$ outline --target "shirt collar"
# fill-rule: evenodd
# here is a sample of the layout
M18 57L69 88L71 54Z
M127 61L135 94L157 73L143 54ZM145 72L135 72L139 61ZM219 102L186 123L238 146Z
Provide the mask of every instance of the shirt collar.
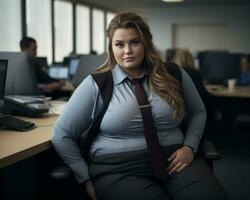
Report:
M113 80L115 85L117 85L121 83L126 79L128 79L126 78L130 79L132 78L128 76L124 70L122 70L122 68L117 64L116 64L112 71ZM141 77L145 77L143 76L147 75L147 71L145 70L144 69L143 74Z

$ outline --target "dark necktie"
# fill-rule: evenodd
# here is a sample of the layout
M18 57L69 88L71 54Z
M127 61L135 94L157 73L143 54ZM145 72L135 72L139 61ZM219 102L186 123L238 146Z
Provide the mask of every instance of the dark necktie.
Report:
M150 158L152 163L152 167L156 176L160 179L164 181L166 180L168 175L167 174L166 167L162 150L158 139L157 132L152 114L151 108L145 91L142 85L142 78L137 78L139 79L132 79L131 81L132 83L135 87L135 94L140 110L142 117L144 128L144 132L147 145Z

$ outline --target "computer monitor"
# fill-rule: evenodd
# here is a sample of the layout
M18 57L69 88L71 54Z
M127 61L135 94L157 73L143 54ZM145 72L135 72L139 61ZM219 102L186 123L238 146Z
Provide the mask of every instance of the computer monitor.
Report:
M85 78L90 74L95 72L95 68L99 67L102 63L104 63L107 58L107 54L103 54L101 55L87 55L81 56L78 67L74 76L72 80L73 86L76 87L81 83L84 78Z
M7 73L7 67L8 61L6 60L1 60L0 58L0 111L3 106L4 104L5 86Z
M68 66L69 64L69 62L71 58L69 55L68 57L64 57L63 62L63 64Z
M6 83L5 92L6 95L35 95L39 94L39 90L38 88L37 81L33 66L24 52L0 52L0 59L8 60L8 67Z
M66 66L62 65L52 65L49 69L49 73L50 77L57 79L68 79L68 68Z
M48 67L47 57L37 57L35 62L37 62L35 63L41 67Z
M68 72L70 78L71 76L71 79L74 75L76 71L79 64L80 59L78 58L71 58L69 63L69 67Z
M6 112L8 113L6 116L5 112L8 110L5 110L6 103L5 94L6 83L7 75L7 68L8 62L9 61L0 59L0 127L1 129L5 128L19 130L23 131L27 131L31 130L35 128L35 124L30 122L27 122L23 120L15 118L16 117L10 116L10 112Z
M239 77L240 69L240 61L241 57L240 54L233 54L225 52L203 52L198 54L199 64L199 68L203 78L204 81L205 79L209 83L221 84L225 82L225 80L233 78L237 78Z

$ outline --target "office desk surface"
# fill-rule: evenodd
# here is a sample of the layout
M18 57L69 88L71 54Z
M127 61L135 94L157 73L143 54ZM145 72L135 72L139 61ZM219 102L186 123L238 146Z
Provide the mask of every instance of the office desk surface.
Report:
M58 116L56 115L51 115L49 116L45 116L41 118L27 118L21 117L25 120L34 122L38 127L32 131L24 132L8 130L0 130L0 169L7 166L24 159L37 154L48 149L52 146L50 141L51 137L52 128Z
M66 91L73 92L75 88L74 89L73 85L71 81L65 81L65 83L62 88L62 90Z
M230 90L226 87L219 85L206 85L206 87L210 94L214 96L223 97L231 97L246 98L250 98L250 86L236 86L234 90Z

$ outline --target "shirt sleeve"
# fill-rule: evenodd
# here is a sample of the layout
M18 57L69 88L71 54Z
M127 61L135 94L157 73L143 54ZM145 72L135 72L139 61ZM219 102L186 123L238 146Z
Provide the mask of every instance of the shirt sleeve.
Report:
M203 133L206 120L206 111L205 107L197 90L192 80L188 74L182 69L181 68L182 78L182 85L185 108L186 114L185 112L187 123L187 127L184 140L184 145L186 145L192 148L195 154L197 152L199 143Z
M68 102L63 112L57 120L53 129L52 138L52 142L55 148L59 155L62 159L72 170L76 179L80 183L84 182L89 179L88 168L87 164L80 154L80 149L78 143L80 136L90 125L92 120L95 115L97 108L97 100L101 98L99 98L99 90L97 85L91 76L88 76L79 86L75 91Z

